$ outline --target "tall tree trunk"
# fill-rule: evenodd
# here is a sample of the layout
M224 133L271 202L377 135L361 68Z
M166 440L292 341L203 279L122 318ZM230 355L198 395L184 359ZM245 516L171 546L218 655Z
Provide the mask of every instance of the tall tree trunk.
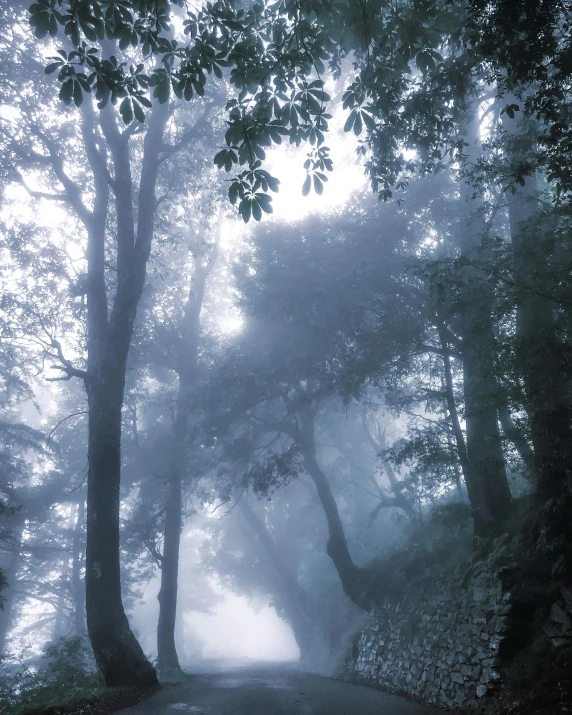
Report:
M512 442L524 464L528 478L533 481L535 480L535 459L533 450L525 437L514 422L508 405L504 405L499 408L499 420L505 437Z
M84 562L84 552L85 546L83 532L85 517L85 503L83 498L79 499L76 520L72 544L72 586L74 635L80 637L85 636L85 589L84 580L82 577L82 569Z
M195 382L200 334L200 319L207 279L213 268L216 260L222 220L222 209L219 214L216 239L213 247L205 262L202 256L195 256L194 265L188 297L185 305L177 356L177 372L179 383L176 413L172 435L172 452L170 460L168 480L168 492L165 510L165 524L163 550L161 562L161 584L159 594L159 616L157 629L158 671L162 681L179 681L183 674L180 666L175 643L180 541L182 522L182 484L186 469L186 450L190 437L189 433L191 412L192 389Z
M459 458L453 461L455 483L460 501L466 501L467 495L462 485L461 474L458 467L460 462L463 478L466 484L469 467L469 463L465 440L460 421L455 398L451 358L446 332L443 323L438 319L438 331L441 348L444 371L444 392L451 425L452 433L447 430L447 442L452 454Z
M562 603L563 587L568 590L572 584L572 407L569 388L571 372L569 347L558 330L556 315L559 305L550 299L550 281L554 270L550 255L553 236L546 236L546 227L541 225L536 175L524 177L524 185L516 185L514 193L507 192L517 310L515 350L515 366L524 388L524 405L529 417L536 483L534 512L524 521L514 570L506 585L511 593L511 609L500 654L507 661L524 649L536 648L536 657L520 657L519 663L524 675L536 678L553 677L555 664L562 658L562 646L554 648L556 640L546 636L554 626L551 609L554 603ZM507 134L506 159L512 165L527 164L534 143L518 119L511 120L504 114L503 121ZM510 96L504 96L507 103L522 104Z
M537 484L536 497L539 504L561 497L572 476L572 403L568 386L571 372L570 363L570 349L559 336L555 318L557 304L549 299L550 249L547 239L537 221L539 209L537 182L535 174L524 178L524 186L516 185L514 194L507 192L515 282L517 286L517 321L516 352L517 368L524 381L526 408L529 415ZM517 117L512 120L504 114L504 126L509 138L507 152L509 160L513 163L524 161L531 148L531 142Z
M87 542L86 551L86 609L88 630L95 657L107 685L111 687L153 685L156 681L156 675L131 630L123 607L121 595L119 510L120 502L120 477L121 411L125 373L119 370L109 370L105 371L108 382L90 390L90 419L88 445Z
M463 486L463 482L461 476L461 472L458 466L458 462L454 459L453 465L455 486L456 486L458 496L460 501L465 502L467 501L467 495L465 490ZM447 440L448 446L452 454L456 454L456 449L453 441L453 437L450 431L447 431Z
M446 401L456 445L459 460L465 481L469 478L469 460L465 441L458 413L455 397L451 362L448 343L443 324L439 322L438 329L441 347L444 370L445 393Z
M161 560L161 584L158 596L159 604L159 615L157 629L157 646L158 652L157 671L162 682L176 682L182 675L175 643L177 608L178 576L181 526L182 526L182 478L185 446L183 430L182 437L173 444L173 453L168 485L168 493L165 509L165 523L163 553ZM179 433L184 426L184 420L177 420L176 428Z
M62 569L60 579L60 583L56 608L54 627L52 633L52 640L54 642L66 634L65 622L69 621L68 616L66 603L69 589L70 561L69 554L65 554L62 564Z
M298 437L303 457L304 467L314 482L327 521L329 536L326 550L336 569L343 589L347 596L359 607L369 612L374 607L374 600L371 592L369 572L355 564L350 554L341 518L327 478L318 463L316 455L314 420L315 415L311 406L303 405L298 408L298 413L300 420L300 427Z
M464 272L466 284L462 317L464 396L465 408L467 462L466 486L473 511L475 534L485 536L501 531L511 511L511 496L507 478L497 417L497 384L494 367L495 339L492 320L493 300L491 288L488 283L483 242L484 222L481 214L483 207L481 202L472 198L474 190L467 179L462 179L460 188L461 210L460 244L462 257L468 261ZM471 159L477 158L480 149L478 104L475 100L467 125L466 138L469 145L467 150Z
M9 548L0 554L0 567L7 582L7 587L1 591L1 595L3 600L0 612L0 656L5 655L7 639L12 623L15 589L19 569L21 544L23 530L25 521L16 514L13 518L13 520L9 542Z
M113 183L117 220L117 287L111 314L108 319L105 279L105 226L98 221L98 199L102 206L102 213L106 216L107 175L102 176L106 186L97 194L93 212L88 220L88 369L85 377L89 410L86 569L86 610L88 631L97 663L108 686L154 686L157 682L155 670L145 656L129 625L121 600L119 511L120 499L122 410L124 396L127 361L137 309L143 289L154 229L155 191L163 133L168 116L168 107L156 105L150 117L144 142L136 222L128 140L120 131L110 107L101 110L101 127L110 150L114 171ZM101 169L101 155L90 160L97 183ZM98 153L97 145L86 125L87 150Z

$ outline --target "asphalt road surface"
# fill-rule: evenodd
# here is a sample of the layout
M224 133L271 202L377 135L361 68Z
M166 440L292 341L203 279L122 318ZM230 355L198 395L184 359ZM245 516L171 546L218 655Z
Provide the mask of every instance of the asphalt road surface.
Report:
M402 698L377 691L366 687L353 685L327 678L290 669L271 668L249 668L192 676L183 684L168 686L147 700L133 707L119 711L118 715L175 715L189 713L197 715L438 715L441 711L414 703Z

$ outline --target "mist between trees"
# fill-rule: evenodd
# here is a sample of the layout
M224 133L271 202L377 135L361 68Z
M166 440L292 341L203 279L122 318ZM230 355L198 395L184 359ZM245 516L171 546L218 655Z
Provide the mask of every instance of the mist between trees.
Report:
M567 2L424 0L246 3L222 0L193 9L184 2L40 2L2 7L0 143L2 174L0 348L0 539L0 652L15 655L29 642L35 665L43 643L72 635L91 644L79 660L108 686L145 688L181 677L199 650L183 632L183 615L215 609L219 587L272 606L291 629L305 666L331 673L366 614L430 560L471 558L508 532L515 540L515 561L508 577L515 604L526 604L531 636L515 650L525 654L561 588L570 587L570 497L572 454L570 375L570 8ZM326 211L319 202L351 137L369 184ZM272 197L280 191L280 164L293 150L301 159L300 199L314 208L298 221L273 216ZM126 618L151 578L160 580L155 652L146 655Z

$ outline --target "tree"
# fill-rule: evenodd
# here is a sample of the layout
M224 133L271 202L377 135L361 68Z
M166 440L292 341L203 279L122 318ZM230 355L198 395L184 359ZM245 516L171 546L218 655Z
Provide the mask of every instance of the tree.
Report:
M252 508L244 497L238 499L238 507L242 516L255 537L256 549L260 554L260 559L263 564L267 562L275 574L278 582L276 592L274 596L278 606L285 614L292 627L301 655L302 661L314 666L323 654L325 635L323 631L323 619L306 591L301 587L295 574L290 568L279 547L265 523Z
M423 296L420 310L420 290L399 282L403 259L394 255L393 247L401 243L406 232L416 234L398 208L388 207L369 212L363 205L334 220L312 219L300 228L281 227L279 241L275 227L256 234L251 262L242 268L239 281L250 326L230 358L220 385L211 386L218 415L213 430L219 441L222 434L228 434L227 461L232 464L232 475L240 464L245 484L264 494L305 472L313 479L329 529L327 552L334 563L345 592L356 605L369 611L375 601L375 575L366 567L358 567L352 558L336 500L317 451L316 424L322 424L334 395L359 399L366 385L379 385L383 390L393 371L411 371L414 353L442 352L429 344L426 313L432 319L429 296ZM389 493L375 483L376 495L384 507L398 506L414 517L416 512L389 464L385 465L389 483ZM386 229L385 244L381 245L376 231L381 222ZM383 456L386 446L374 442ZM226 401L220 406L219 394L226 394Z
M0 592L0 655L5 653L7 639L13 620L13 608L18 587L18 575L21 569L23 547L22 542L23 533L27 520L33 519L46 510L43 503L53 490L53 486L30 488L29 483L32 470L24 457L33 457L40 462L46 455L41 433L22 423L1 421L0 426L0 493L2 497L0 501L0 569L2 588Z
M385 228L383 237L377 236L375 215L348 212L344 220L326 220L303 226L301 246L298 230L286 234L284 244L259 239L256 258L256 285L250 289L248 300L258 314L312 326L311 330L337 331L338 344L324 358L324 365L335 364L338 371L334 379L341 394L359 395L360 384L379 383L398 413L424 400L435 410L448 410L451 431L455 438L459 459L474 511L475 531L482 536L503 527L510 514L510 496L497 420L497 384L494 284L481 278L487 269L485 228L467 197L471 187L466 182L462 201L447 181L438 184L442 196L437 199L426 179L410 185L415 197L408 199L407 210L378 208L378 220ZM465 439L458 412L453 370L452 355L465 372L461 390L468 435ZM434 373L435 367L426 362L433 354L443 361L441 386L421 386L423 375ZM436 250L421 248L430 231L438 237ZM442 455L451 452L444 429ZM425 213L417 226L412 218L417 210ZM352 307L343 304L347 294L352 294ZM305 315L304 306L313 306L313 313ZM424 206L433 202L432 215ZM280 314L268 306L280 306ZM388 397L390 383L395 396Z
M570 466L569 316L560 285L553 296L543 288L559 259L544 239L538 253L526 229L537 209L538 182L545 180L548 199L566 203L571 189L569 161L569 41L564 31L571 23L569 3L423 1L411 0L365 5L358 3L297 6L257 3L247 10L221 0L185 17L188 40L173 40L169 13L173 3L72 3L61 0L43 0L32 6L31 17L38 36L55 35L64 25L74 49L53 60L47 70L58 73L62 100L86 107L84 94L96 94L103 120L114 117L109 106L118 103L128 136L150 109L147 138L153 135L154 124L172 92L184 99L203 94L208 73L224 77L225 68L238 95L229 102L226 147L215 156L216 164L234 173L228 193L245 221L271 211L270 192L277 188L276 180L261 168L266 148L288 137L292 143L311 142L303 193L321 190L331 165L325 141L328 119L323 78L326 65L339 78L347 52L355 56L355 77L345 92L346 130L365 137L359 148L375 191L386 200L421 174L454 167L475 147L478 131L467 132L475 91L490 87L503 98L497 108L510 138L496 145L493 170L486 176L488 157L472 154L485 172L485 187L476 201L466 173L461 184L467 230L462 236L460 260L471 303L449 316L426 285L417 304L410 300L418 285L399 286L405 307L379 290L366 319L355 303L332 321L334 300L318 322L301 315L296 346L299 356L314 350L323 372L301 363L276 367L281 382L278 391L245 378L248 409L271 405L266 418L292 420L296 428L293 450L272 455L272 479L289 478L302 458L324 497L339 569L357 578L336 522L335 510L312 458L313 412L303 398L308 386L312 410L325 394L355 395L383 365L387 382L393 357L403 370L412 369L411 348L440 355L443 383L441 395L466 481L480 533L495 532L509 511L510 501L497 418L509 405L527 407L535 458L537 522L531 533L542 546L540 554L561 552L569 538ZM493 188L510 191L508 209L513 255L511 269L489 258L479 215ZM394 307L408 332L387 343L372 340L371 324L390 326ZM503 298L495 280L515 283L515 300L498 319L496 298ZM513 364L502 372L495 361L501 338L508 344L514 329ZM113 43L133 47L131 56L145 60L137 66L119 62L111 55ZM290 302L275 302L280 318L299 319L301 312L298 296ZM461 358L467 435L463 435L458 401ZM528 138L515 119L520 111L536 118ZM521 387L522 391L493 400L500 384ZM404 264L397 261L382 276L391 283ZM319 296L310 289L303 294L308 314ZM544 569L567 572L556 557L545 561ZM144 267L134 284L135 304L140 296ZM60 354L64 375L78 370ZM324 326L337 330L335 344L326 336ZM497 212L490 220L507 237ZM503 422L507 435L512 428L505 412ZM483 265L490 269L491 280L482 277ZM557 284L570 277L559 269Z
M463 341L462 356L463 361L467 459L466 482L470 501L474 508L475 532L480 535L502 530L511 513L511 495L507 478L498 423L497 384L494 361L496 350L493 320L494 295L486 278L486 234L483 216L484 206L482 202L472 200L474 189L466 178L462 178L460 190L461 207L460 236L461 258L466 261L464 281L466 286L460 326ZM480 134L479 102L476 97L468 115L466 129L467 161L474 166L478 161Z
M280 143L285 135L293 143L310 142L303 193L308 193L312 185L319 194L333 165L324 141L329 119L325 105L330 100L321 77L327 63L334 76L339 76L343 57L355 50L359 75L344 95L344 106L352 110L345 129L359 135L365 126L369 140L377 148L376 163L368 165L374 187L388 197L407 161L391 153L398 140L409 133L423 150L422 163L428 170L440 164L439 145L450 132L460 108L454 103L443 101L460 95L450 87L453 80L463 81L467 70L451 61L440 78L435 70L445 63L437 50L449 31L454 36L449 44L456 46L456 29L465 17L444 0L433 3L403 2L368 8L352 3L303 8L286 5L258 4L246 10L222 0L197 12L188 12L183 22L189 41L180 42L171 38L170 14L181 2L121 4L121 12L108 2L89 2L79 5L63 0L43 0L31 6L31 22L38 37L55 36L63 26L75 49L56 56L46 70L59 73L62 101L81 105L84 93L94 93L102 105L121 99L120 108L125 123L144 119L148 88L159 101L166 102L171 91L186 100L203 95L208 73L223 76L223 68L230 67L230 81L239 94L228 102L229 126L225 136L227 147L216 154L215 163L229 171L246 167L230 181L229 197L246 221L272 211L269 191L277 191L277 181L261 168L266 146ZM110 40L142 49L142 56L150 59L130 69L107 55L100 40ZM425 79L401 118L394 108L412 88L407 76L413 59ZM442 121L441 112L448 106L451 114ZM437 106L436 121L426 128ZM397 120L380 124L379 118ZM151 67L150 55L159 62Z
M157 103L145 128L140 132L136 123L123 131L109 107L98 109L90 99L81 105L81 122L69 121L64 124L42 123L38 118L34 98L25 94L20 104L22 136L9 135L10 164L14 178L29 187L33 200L53 200L64 204L74 216L86 244L87 268L75 295L78 303L87 304L87 315L80 307L76 315L86 328L85 344L80 333L77 346L80 357L70 361L62 341L53 334L47 351L64 381L76 377L85 383L89 411L86 576L87 625L98 665L109 685L153 685L156 677L132 634L121 601L119 558L119 502L122 411L128 355L154 233L159 168L171 162L176 153L199 135L210 109L204 106L184 129L171 123L175 107ZM27 184L27 172L38 170L51 191L38 191ZM33 70L38 67L33 59L28 60ZM15 91L22 94L15 80Z
M168 493L165 509L165 526L161 564L161 588L158 596L160 605L157 635L158 651L158 669L165 680L175 678L181 675L175 644L175 630L177 595L177 580L180 533L182 524L182 494L183 482L186 475L186 452L193 427L191 421L193 406L193 389L197 380L198 362L201 329L200 318L207 280L214 266L217 255L223 214L219 210L217 233L215 240L195 250L194 261L189 290L180 327L180 338L177 342L176 369L179 384L172 433L171 455L169 468Z

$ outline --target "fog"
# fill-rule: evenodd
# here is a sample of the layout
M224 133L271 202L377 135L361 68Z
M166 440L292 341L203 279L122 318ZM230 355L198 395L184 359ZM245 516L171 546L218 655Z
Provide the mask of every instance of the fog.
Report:
M193 675L246 665L279 664L276 670L362 681L439 705L490 704L491 713L541 700L555 681L563 694L572 635L570 524L572 447L570 82L569 5L445 0L304 4L220 0L193 8L182 2L135 3L43 0L0 6L0 669L0 711L32 715L54 708L125 707L161 688L190 686ZM462 589L485 563L503 600L483 616L494 632L495 654L449 663L423 628L437 617L423 612L462 573ZM468 610L463 625L476 637L483 617ZM402 629L379 614L402 612L411 613ZM406 654L427 649L420 666ZM424 697L410 683L427 683Z
M246 598L214 588L222 600L213 607L212 613L182 613L183 627L179 626L181 659L185 667L201 667L202 661L221 666L236 665L245 662L292 662L298 660L300 653L291 629L269 604L252 604ZM156 600L159 584L154 580L145 589L141 597L141 602L133 612L132 621L141 643L148 654L154 654L155 632L148 633L148 625L157 619L158 607Z
M264 592L253 598L238 595L225 588L212 577L207 585L212 594L211 602L206 604L204 611L179 611L176 629L178 653L184 668L193 671L216 668L234 667L251 663L269 662L274 663L293 663L299 660L300 652L291 628L287 622L279 616ZM145 651L154 660L157 654L156 629L159 607L157 597L160 585L159 579L155 576L145 585L132 612L131 620L140 642ZM183 551L180 568L183 575L189 565ZM183 576L180 582L181 591L193 589ZM197 547L188 545L189 552L194 552Z

